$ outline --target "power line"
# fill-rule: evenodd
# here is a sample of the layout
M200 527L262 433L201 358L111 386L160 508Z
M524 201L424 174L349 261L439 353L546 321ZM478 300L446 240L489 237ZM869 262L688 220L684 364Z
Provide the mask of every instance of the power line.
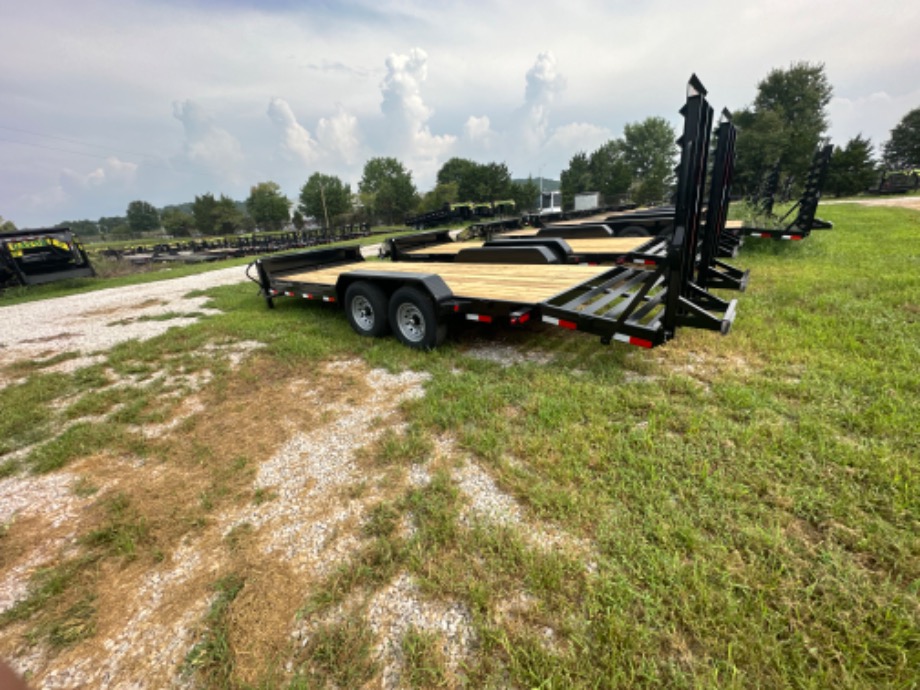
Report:
M0 141L15 144L48 150L62 152L106 161L111 157L91 153L78 151L36 143L22 141L0 137ZM173 173L180 173L204 178L209 176L199 171L179 169L158 164L148 160L142 162L145 166ZM12 128L0 127L3 129L10 129Z
M41 133L24 129L0 125L0 129L15 132L61 141L87 147L94 148L150 158L156 157L151 154L142 153L94 144L87 143L82 141L51 135ZM24 142L13 142L16 143L26 143Z

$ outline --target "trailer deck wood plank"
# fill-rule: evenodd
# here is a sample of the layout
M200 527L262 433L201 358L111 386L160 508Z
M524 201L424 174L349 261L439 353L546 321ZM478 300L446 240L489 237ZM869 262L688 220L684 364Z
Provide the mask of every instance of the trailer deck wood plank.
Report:
M562 265L524 265L464 264L421 262L392 263L388 262L358 262L283 276L285 280L301 283L334 286L342 273L355 272L434 274L440 276L455 296L480 299L526 303L537 303L550 298L580 283L609 271L610 267Z

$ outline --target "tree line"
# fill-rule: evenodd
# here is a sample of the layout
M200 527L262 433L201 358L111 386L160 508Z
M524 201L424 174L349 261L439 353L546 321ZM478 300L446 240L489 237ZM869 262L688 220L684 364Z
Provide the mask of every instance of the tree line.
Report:
M283 194L279 185L272 181L261 182L251 187L249 196L242 202L209 193L196 196L193 202L158 209L146 200L130 201L124 216L102 217L98 221L82 220L60 222L58 226L67 226L84 236L100 235L108 239L128 238L161 230L174 237L186 237L196 234L211 236L226 235L257 230L278 230L291 224L302 231L310 221L326 229L352 224L402 225L407 214L442 208L446 204L468 201L491 203L513 201L518 209L528 210L535 205L540 188L532 179L514 182L505 163L480 163L456 157L446 162L439 171L435 188L421 195L416 187L410 171L395 157L378 157L367 161L356 191L336 176L319 172L313 173L301 188L295 204Z

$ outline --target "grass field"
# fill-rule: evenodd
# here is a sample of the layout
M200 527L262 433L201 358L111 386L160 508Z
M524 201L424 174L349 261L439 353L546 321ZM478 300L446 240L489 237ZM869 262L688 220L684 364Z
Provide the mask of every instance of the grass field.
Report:
M339 497L363 506L352 528L353 549L333 568L272 596L267 572L288 573L289 563L257 558L258 528L244 523L220 539L220 568L206 582L196 644L186 653L184 676L207 688L359 687L383 678L372 602L404 575L413 581L415 596L433 607L450 604L465 612L467 644L458 661L448 658L449 634L410 624L398 639L404 687L645 688L913 688L920 681L920 211L840 205L820 209L836 226L798 243L748 239L734 264L752 270L730 335L686 330L658 350L602 346L592 337L551 329L464 328L431 354L409 351L391 339L360 340L335 308L290 300L269 311L249 284L212 290L213 305L224 312L146 343L120 346L101 364L64 375L18 364L22 382L0 389L0 450L4 477L22 477L80 467L81 479L71 488L89 503L77 547L38 568L25 598L0 616L0 654L41 647L50 663L90 650L106 620L106 584L157 566L228 511L280 500L252 483L259 462L283 443L290 428L311 428L325 422L284 399L285 382L296 378L358 407L367 385L351 374L332 380L321 364L345 358L395 374L407 370L425 373L424 396L405 400L391 419L366 419L380 433L354 456L366 475ZM105 490L105 479L85 470L102 448L107 456L143 457L163 468L165 491ZM510 510L501 521L477 509L462 479L472 466L489 479ZM304 645L293 641L289 627L253 623L253 598L262 595L266 612L281 608L312 627ZM234 368L207 346L231 341L265 344ZM15 522L0 535L0 574L9 571L24 538ZM207 369L204 412L180 413L188 381ZM142 442L137 427L177 419L176 431ZM133 386L106 385L111 371L139 383ZM256 662L245 654L252 647L269 650ZM233 423L246 434L227 440ZM203 424L225 420L224 433Z

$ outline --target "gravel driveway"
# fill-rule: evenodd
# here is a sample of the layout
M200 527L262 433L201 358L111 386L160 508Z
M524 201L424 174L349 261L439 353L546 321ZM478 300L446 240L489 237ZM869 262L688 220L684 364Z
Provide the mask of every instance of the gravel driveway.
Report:
M120 343L133 339L145 340L160 335L171 327L188 325L196 320L195 314L213 313L202 306L209 300L205 297L187 297L189 293L218 286L233 284L245 280L245 267L237 266L191 276L138 285L104 289L94 292L0 307L0 365L6 365L23 359L46 358L65 352L80 352L82 357L66 362L70 370L91 363L93 353L105 351ZM157 319L167 314L178 315L167 320Z

